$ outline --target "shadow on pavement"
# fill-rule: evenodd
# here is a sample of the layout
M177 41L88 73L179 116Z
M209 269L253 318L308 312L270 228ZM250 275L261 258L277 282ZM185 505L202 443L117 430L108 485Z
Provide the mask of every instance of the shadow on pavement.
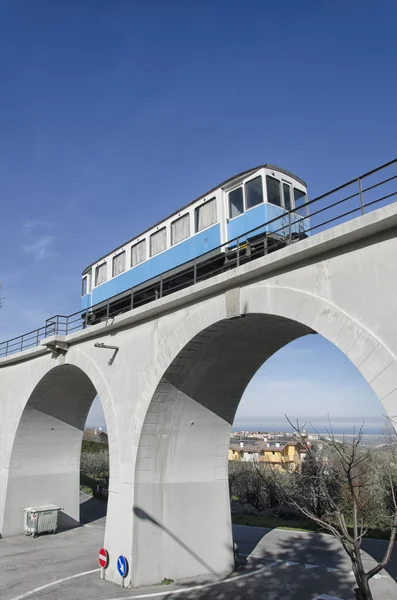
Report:
M377 562L382 560L386 550L387 542L382 540L364 539L362 545L362 549L371 557ZM394 544L394 548L389 562L386 566L384 570L397 582L397 544ZM396 596L397 598L397 591Z
M320 585L332 572L337 583L335 588L314 590L318 593L327 593L346 600L355 598L353 590L357 585L351 571L352 567L349 559L342 547L333 537L316 533L302 533L298 532L263 529L256 531L252 528L233 526L234 539L238 544L240 553L250 554L257 560L272 558L293 567L295 563L299 563L301 567L290 588L299 591L301 581L310 576L312 586L317 580ZM369 571L383 556L388 543L376 540L364 540L362 547L363 552L364 568ZM384 571L395 581L397 580L397 548L394 555ZM389 579L388 590L392 590L397 599L397 590L393 590L395 584ZM373 578L370 583L372 590L379 585Z
M82 494L80 496L80 525L93 522L106 517L107 507L107 502L98 499L93 497L89 497Z
M246 554L252 551L250 558L236 561L236 569L215 582L210 565L205 564L199 557L170 531L140 507L135 506L133 510L138 518L149 521L164 531L207 568L209 576L193 581L178 582L178 590L161 586L166 599L180 598L181 588L189 588L183 594L183 598L193 599L242 600L251 598L269 600L308 600L324 594L347 600L354 600L354 580L346 569L346 561L343 555L343 549L335 546L334 540L322 535L291 532L297 536L288 534L284 537L279 535L271 541L272 530L258 530L254 528L244 528L246 536L245 545L233 529L241 554L243 545ZM244 531L240 529L240 537L244 537Z

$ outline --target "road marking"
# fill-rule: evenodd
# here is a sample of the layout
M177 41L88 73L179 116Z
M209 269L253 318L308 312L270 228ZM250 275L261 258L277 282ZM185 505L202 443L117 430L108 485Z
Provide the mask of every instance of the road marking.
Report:
M320 565L310 564L305 564L305 568L307 569L318 568L319 566Z
M327 571L330 572L336 572L340 569L335 568L327 567Z
M313 600L342 600L341 598L333 596L327 594L323 594L319 596L314 598Z
M80 573L60 579L44 585L31 590L11 599L12 600L22 600L38 592L48 588L62 583L77 578L94 573L98 572L101 570L98 568Z
M273 566L279 563L275 562L256 569L255 571L238 576L228 578L223 580L200 585L194 586L187 588L172 589L164 590L160 592L145 594L112 598L106 600L137 600L147 598L152 598L157 597L187 593L193 591L205 589L240 580L250 577L264 570L269 566ZM16 598L11 600L17 600Z
M300 565L299 564L298 562L291 561L287 561L285 562L286 566Z
M179 594L192 591L204 589L220 585L224 583L228 583L244 579L251 576L255 575L269 567L275 566L279 562L275 561L272 564L256 568L255 571L238 576L228 578L223 580L186 588L182 588L174 590L165 590L161 592L140 595L128 596L129 597L124 596L117 598L112 598L108 600L131 600L164 596L170 594ZM39 592L56 585L87 575L99 572L101 569L93 569L57 580L36 588L22 594L9 600L22 600Z

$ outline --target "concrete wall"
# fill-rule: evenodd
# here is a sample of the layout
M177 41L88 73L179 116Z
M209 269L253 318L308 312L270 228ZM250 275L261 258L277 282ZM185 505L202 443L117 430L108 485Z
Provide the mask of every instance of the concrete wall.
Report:
M208 572L226 572L232 565L232 553L227 482L227 453L231 424L243 391L258 367L274 352L296 337L317 331L343 351L372 386L390 416L397 416L397 332L395 258L397 251L397 206L390 206L373 213L146 306L61 340L70 346L65 356L54 356L44 347L0 362L0 532L15 531L18 516L9 505L11 496L18 505L51 500L55 479L66 472L72 481L77 472L65 464L67 455L73 463L78 453L73 447L94 388L101 398L108 430L111 461L110 491L105 539L111 562L105 577L119 582L115 567L116 556L123 553L129 560L130 572L126 582L135 585L158 582L165 577L186 577ZM15 471L21 467L25 481L29 468L28 454L33 449L40 462L41 489L16 484ZM55 418L63 437L55 467L41 459L45 453L40 444L50 449ZM70 517L76 519L76 506L63 485L57 492ZM113 365L107 364L113 351L94 347L97 341L120 347ZM42 378L57 372L67 383L56 386L57 377ZM22 453L26 457L19 463L18 448L26 430ZM69 402L67 414L59 407ZM35 392L46 388L39 400ZM70 366L69 371L56 368ZM78 418L77 406L82 407Z

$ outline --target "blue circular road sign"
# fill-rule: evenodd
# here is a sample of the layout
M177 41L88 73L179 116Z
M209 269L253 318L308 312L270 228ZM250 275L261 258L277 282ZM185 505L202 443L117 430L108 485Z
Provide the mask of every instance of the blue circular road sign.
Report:
M120 555L117 560L117 568L119 573L122 578L126 577L128 570L128 564L127 560L124 556Z

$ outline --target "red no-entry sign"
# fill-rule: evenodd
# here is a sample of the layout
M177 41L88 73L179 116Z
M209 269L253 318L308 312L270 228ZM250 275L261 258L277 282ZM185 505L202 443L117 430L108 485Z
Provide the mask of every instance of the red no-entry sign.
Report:
M99 563L102 568L106 568L108 566L109 560L109 556L107 550L104 548L100 548L98 557Z

